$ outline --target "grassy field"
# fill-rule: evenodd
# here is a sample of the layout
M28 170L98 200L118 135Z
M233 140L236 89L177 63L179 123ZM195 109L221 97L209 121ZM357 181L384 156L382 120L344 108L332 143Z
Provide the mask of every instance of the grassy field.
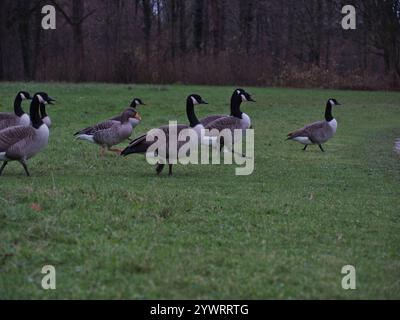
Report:
M0 83L0 111L11 110L14 96L19 89L33 92L43 90L58 99L57 105L48 110L53 122L48 148L29 162L32 178L27 178L18 162L9 164L0 178L0 299L35 298L128 298L132 299L165 298L259 299L272 298L400 298L400 161L392 150L395 138L400 136L400 93L256 88L246 88L258 102L241 107L252 118L255 131L255 172L249 176L234 176L234 167L227 165L175 165L173 176L157 175L140 154L123 158L111 153L101 160L97 146L73 139L72 134L78 129L118 113L136 96L149 105L139 109L143 120L134 135L176 119L185 124L184 101L187 94L197 92L211 104L197 109L198 116L227 112L233 87L181 86L176 85L163 87L139 85ZM284 141L286 133L311 121L322 119L326 99L336 97L344 105L333 110L339 124L336 136L325 145L325 154L313 145L304 153L300 144ZM57 273L57 290L41 289L41 268L47 264L55 265ZM355 265L357 274L357 290L343 290L341 269L346 264Z

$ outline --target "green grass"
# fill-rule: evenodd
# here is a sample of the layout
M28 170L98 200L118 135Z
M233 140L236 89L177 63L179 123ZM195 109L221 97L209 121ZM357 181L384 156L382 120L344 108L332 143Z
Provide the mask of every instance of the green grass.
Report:
M135 134L176 119L185 124L184 101L187 94L197 92L211 104L197 108L198 116L226 112L233 87L175 86L163 87L140 85L0 83L0 111L10 110L15 93L23 88L32 92L43 90L58 99L57 105L48 109L53 122L49 144L44 151L28 162L32 177L27 179L19 163L9 164L0 180L0 299L36 298L40 299L57 298L210 298L214 299L245 298L400 298L400 215L399 160L392 151L394 139L400 136L400 93L258 88L247 88L258 102L241 108L252 117L255 130L255 172L249 176L234 176L234 165L176 165L172 178L165 173L158 177L142 155L133 155L123 158L111 153L101 160L97 146L73 139L72 133L85 126L119 113L135 95L149 105L139 109L143 119ZM325 154L313 145L304 153L300 144L284 141L286 133L311 121L322 119L326 99L336 97L344 105L333 110L339 124L337 135L325 145ZM57 273L57 289L45 291L41 287L41 268L47 264L55 265ZM341 268L349 263L357 269L357 290L341 289ZM43 211L32 211L31 203L39 203Z

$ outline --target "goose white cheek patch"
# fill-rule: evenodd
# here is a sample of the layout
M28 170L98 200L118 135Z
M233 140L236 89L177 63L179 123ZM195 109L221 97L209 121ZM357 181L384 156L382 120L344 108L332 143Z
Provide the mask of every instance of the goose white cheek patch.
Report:
M26 96L22 93L20 93L20 96L22 100L26 100L27 99Z
M39 102L42 103L46 104L46 102L41 95L37 95Z
M243 102L247 102L248 101L245 95L242 94L241 97Z
M196 105L198 104L198 101L193 97L191 97L193 104Z

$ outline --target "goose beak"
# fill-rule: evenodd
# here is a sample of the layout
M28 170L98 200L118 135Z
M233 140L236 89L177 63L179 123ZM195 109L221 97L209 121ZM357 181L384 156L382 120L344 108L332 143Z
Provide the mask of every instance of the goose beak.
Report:
M140 121L142 120L141 115L140 117L139 113L136 113L134 117L136 119Z
M253 102L257 102L250 96L248 99L248 101Z
M54 105L54 103L52 103L56 101L54 98L50 97L48 97L48 101L47 99L48 104Z
M203 100L202 100L201 104L209 104L207 101Z

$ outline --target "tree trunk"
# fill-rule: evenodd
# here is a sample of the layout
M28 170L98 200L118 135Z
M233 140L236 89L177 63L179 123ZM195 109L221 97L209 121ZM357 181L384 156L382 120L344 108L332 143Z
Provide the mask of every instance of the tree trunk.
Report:
M150 51L149 45L150 43L150 35L152 23L152 12L150 0L142 0L143 11L144 23L143 32L144 30L145 50L146 60L147 64L149 63Z
M85 77L84 78L84 73L83 66L85 53L84 52L84 46L82 26L82 21L84 13L84 0L72 0L72 19L73 23L72 27L73 31L74 55L74 65L76 72L75 76L77 81L83 81Z
M193 29L193 45L195 49L199 52L201 51L202 47L203 22L203 14L204 0L194 0L194 8Z
M185 54L187 49L186 38L186 28L187 30L186 21L186 1L184 0L179 0L178 3L179 26L179 45L181 53L183 56Z

